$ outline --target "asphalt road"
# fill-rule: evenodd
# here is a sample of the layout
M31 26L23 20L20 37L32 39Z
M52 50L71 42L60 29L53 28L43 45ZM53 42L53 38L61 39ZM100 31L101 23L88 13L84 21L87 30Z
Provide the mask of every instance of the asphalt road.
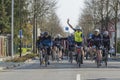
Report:
M64 60L59 62L59 63L55 61L56 62L51 62L51 64L47 67L43 66L45 65L40 66L38 60L34 60L21 66L14 69L5 70L1 72L0 73L0 80L120 80L120 63L119 61L115 61L111 60L108 62L108 68L105 68L104 63L100 68L96 68L96 65L94 61L85 60L84 63L85 64L82 64L81 68L78 68L78 66L74 60L74 63L72 64L67 61L69 60Z

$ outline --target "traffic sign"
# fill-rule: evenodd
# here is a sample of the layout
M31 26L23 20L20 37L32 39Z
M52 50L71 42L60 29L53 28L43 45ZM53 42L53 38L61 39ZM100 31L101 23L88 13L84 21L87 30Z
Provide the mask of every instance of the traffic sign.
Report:
M65 30L68 31L69 29L69 27L65 27Z
M21 39L22 36L22 30L19 30L19 35Z

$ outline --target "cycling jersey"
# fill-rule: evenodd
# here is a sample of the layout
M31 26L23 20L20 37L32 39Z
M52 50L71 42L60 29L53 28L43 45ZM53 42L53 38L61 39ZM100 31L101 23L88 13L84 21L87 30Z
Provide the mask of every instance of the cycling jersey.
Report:
M75 40L75 42L82 42L83 40L82 36L82 32L80 31L79 33L77 30L74 34Z
M37 47L40 49L44 48L43 47L42 40L43 42L43 37L40 36L38 40L37 41Z
M96 46L98 48L100 48L102 44L102 37L100 33L99 35L95 36L97 35L93 35L92 38L92 44Z
M103 46L106 48L110 49L110 37L108 36L103 36Z
M43 45L46 46L51 47L53 44L53 40L52 42L51 36L47 36L49 37L43 37L42 42Z
M74 36L68 36L68 39L69 45L74 45Z
M61 40L63 39L59 38L55 38L54 43L55 46L60 46L61 44Z
M92 39L87 39L87 47L92 47L93 43L92 45Z

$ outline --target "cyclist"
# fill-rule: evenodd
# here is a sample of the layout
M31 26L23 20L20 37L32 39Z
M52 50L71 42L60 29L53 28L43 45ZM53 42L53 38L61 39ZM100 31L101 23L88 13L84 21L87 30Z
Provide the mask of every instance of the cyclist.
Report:
M44 34L45 33L41 32L39 38L38 36L37 45L38 52L40 52L41 49L42 51L43 47L42 42Z
M67 41L68 39L69 49L69 50L73 50L74 46L74 35L72 33L69 37L68 35Z
M62 59L62 46L61 42L62 40L62 36L59 34L57 34L57 36L54 41L54 44L57 48L57 53L59 58L58 61Z
M74 35L74 39L75 43L77 46L81 46L81 49L83 58L84 58L84 54L83 45L83 37L82 28L80 26L76 26L76 28L72 28L74 27L69 23L69 19L68 18L67 23L75 32ZM81 62L83 65L83 60Z
M110 39L109 32L108 31L104 31L103 36L103 44L104 48L106 48L109 52L110 48ZM105 55L105 53L103 53L103 58ZM104 52L104 51L103 50L103 52Z
M48 66L50 64L49 57L51 53L51 50L53 43L51 36L47 33L49 32L44 32L44 36L42 42L43 46L45 47L43 48L47 50L48 60Z
M74 40L74 34L70 34L72 35L68 36L67 41L68 39L68 45L69 49L68 47L69 51L69 55L70 59L73 57L73 53L75 49Z
M87 60L89 55L91 58L92 59L93 59L92 46L92 35L94 34L90 33L87 39L87 49L86 58Z
M100 34L100 30L99 29L95 29L94 32L93 36L92 37L92 42L93 46L95 46L97 50L99 58L99 62L100 60L99 65L101 65L102 55L101 51L102 41L102 35Z

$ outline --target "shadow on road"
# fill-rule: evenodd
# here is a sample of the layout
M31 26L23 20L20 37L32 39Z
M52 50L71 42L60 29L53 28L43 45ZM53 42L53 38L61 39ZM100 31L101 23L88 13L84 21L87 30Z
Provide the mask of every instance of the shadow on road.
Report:
M59 63L57 62L51 62L51 64L46 67L45 67L44 63L43 65L40 65L38 60L36 60L32 63L26 64L22 66L15 68L18 69L78 69L91 68L97 68L97 66L95 62L91 61L87 61L87 60L83 62L85 63L81 65L81 68L79 68L77 63L75 62L71 63L66 60L64 61L60 61ZM106 68L114 68L112 69L120 68L120 63L112 62L108 62L108 67ZM104 62L100 68L101 70L101 68L105 68L106 70L105 64L104 66Z
M117 78L109 79L111 78L100 78L98 79L86 79L89 80L120 80L120 77L119 79Z

